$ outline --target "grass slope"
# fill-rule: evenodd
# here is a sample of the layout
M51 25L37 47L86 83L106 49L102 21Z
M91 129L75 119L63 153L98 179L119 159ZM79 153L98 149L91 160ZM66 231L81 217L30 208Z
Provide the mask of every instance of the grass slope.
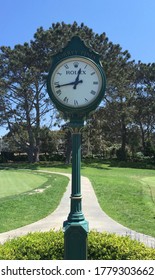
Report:
M82 162L81 169L81 174L88 177L92 183L99 202L102 209L112 218L125 226L134 230L148 235L155 236L155 170L143 169L138 168L138 163L133 169L131 164L130 168L123 167L124 162L121 167L116 167L116 165L111 162L105 164L96 162L97 163L91 162L88 164ZM48 164L36 165L32 165L31 168L34 170L41 169L50 171L54 171L70 173L71 171L71 166L68 166L57 163L46 163ZM53 205L56 195L56 188L51 195L47 199L48 211L52 212L51 207L51 196L53 199ZM61 177L62 180L60 185L57 189L61 189L61 184L67 184L67 178L58 175L57 180ZM29 203L31 210L31 217L33 212L33 201ZM36 208L39 209L45 203L40 202ZM34 215L33 219L39 219L38 215ZM23 167L28 168L31 167L26 165ZM10 221L6 221L6 227L9 222ZM16 198L20 199L21 194ZM8 200L8 204L13 202ZM18 168L18 166L14 166L14 168ZM13 223L11 227L15 227ZM12 204L9 208L12 209Z
M16 171L10 170L1 170L0 173L0 198L7 196L17 195L18 194L29 191L38 187L45 183L47 180L47 178L40 175L33 174L32 172Z
M155 237L155 229L154 225L155 221L155 171L153 170L138 169L126 168L120 168L112 167L104 165L100 165L95 168L89 166L88 169L84 171L85 175L87 173L89 178L91 181L101 207L107 214L115 220L127 227L139 232L150 235Z
M108 164L104 164L99 162L90 162L87 164L82 163L81 168L81 174L88 177L92 184L101 207L109 216L118 222L125 226L138 232L153 236L155 237L155 170L143 169L139 168L138 164L132 168L132 164L130 168L120 166L122 167L114 167L117 165L110 162ZM67 172L67 173L71 172L71 166L68 167L60 165L56 165L52 167L48 167L45 169L56 171Z
M15 192L16 186L17 179L19 175L23 176L25 176L25 181L27 185L31 182L30 177L34 181L31 186L31 191L28 185L25 188L25 182L23 188L23 192L19 194L2 197L0 199L0 232L4 232L13 229L23 226L41 219L43 218L55 210L58 205L63 194L66 188L68 182L68 178L63 176L51 174L41 174L37 175L26 171L24 172L26 173L17 171L17 175L15 171L11 173L11 179L10 183L13 187ZM34 189L37 185L37 193L35 189Z

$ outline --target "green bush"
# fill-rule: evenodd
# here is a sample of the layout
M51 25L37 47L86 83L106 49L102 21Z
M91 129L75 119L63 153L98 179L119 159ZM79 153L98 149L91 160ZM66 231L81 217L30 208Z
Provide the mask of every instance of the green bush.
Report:
M63 245L63 234L61 231L55 232L56 231L51 231L49 232L45 232L43 233L39 232L33 233L29 233L28 235L16 238L6 242L2 245L0 247L0 259L11 260L59 260L63 259L64 252Z
M90 232L89 237L88 258L90 260L151 260L155 259L155 249L149 248L144 245L144 244L139 242L135 240L130 240L132 239L128 236L124 237L113 234L93 232Z
M25 236L20 237L6 242L2 245L0 245L0 259L3 260L62 260L64 253L64 247L63 242L64 236L62 231L49 231L51 232L39 233L31 233ZM155 260L155 249L149 248L143 244L132 240L128 237L121 237L114 234L102 233L95 232L91 231L88 236L88 259L91 260Z

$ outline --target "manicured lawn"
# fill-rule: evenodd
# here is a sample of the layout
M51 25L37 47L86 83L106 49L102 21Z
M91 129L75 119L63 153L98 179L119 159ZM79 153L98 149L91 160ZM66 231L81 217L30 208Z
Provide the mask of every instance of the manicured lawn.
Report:
M109 162L105 164L101 163L92 163L86 164L82 163L81 168L81 174L88 177L91 181L101 207L110 217L127 227L142 233L150 235L155 237L155 170L148 169L144 169L128 167L117 167ZM46 198L41 198L40 194L37 194L33 197L36 197L35 203L31 200L33 196L29 196L23 193L16 196L12 196L13 200L6 197L0 199L0 204L4 206L2 202L3 199L7 200L7 207L11 213L13 208L17 205L22 208L20 220L22 221L22 215L29 206L30 210L27 214L28 218L27 221L38 220L41 215L45 216L52 211L52 206L57 204L61 197L67 184L68 179L63 176L57 175L51 175L51 176L43 174L41 176L48 178L43 186L49 185L53 186L49 195L48 192ZM47 164L29 166L29 168L71 173L71 166L67 166L62 164L47 163ZM4 222L6 228L11 222L4 218L2 222L2 214L0 224L2 228ZM33 215L31 214L36 212L33 207L43 213ZM59 197L55 203L57 193L56 189L60 191ZM52 178L56 178L58 186L52 183L54 179ZM39 209L46 204L46 211ZM44 195L51 189L49 188L42 194ZM25 207L25 201L29 200ZM14 228L14 222L12 222L12 228ZM12 205L14 198L15 200L14 206L13 205ZM50 184L48 180L52 180ZM16 219L16 215L14 215L14 219ZM90 203L94 203L91 200ZM4 229L0 230L4 232ZM3 211L5 213L4 208ZM0 212L1 214L1 207Z
M38 174L33 172L24 171L20 171L4 170L0 172L0 232L4 232L13 229L23 226L41 219L45 217L56 209L65 190L68 182L68 178L63 176L51 174Z
M89 178L91 181L97 196L102 209L111 217L115 220L127 227L136 231L153 236L155 236L155 171L153 170L134 169L128 168L111 168L107 169L103 167L103 169L96 169L95 172L90 168L84 173L89 173Z
M136 168L118 167L114 167L111 163L107 164L97 163L90 163L88 164L82 164L81 169L81 174L89 178L93 186L100 205L103 210L112 218L125 226L138 232L153 236L155 237L155 170L143 169L138 168L138 163ZM50 170L66 172L70 172L72 168L64 166L60 167L56 166L52 168L47 167ZM93 203L92 201L89 203Z
M39 186L40 186L46 182L47 180L46 176L36 175L31 172L18 171L8 170L1 170L0 173L0 198L7 196L10 196L26 192L36 188Z

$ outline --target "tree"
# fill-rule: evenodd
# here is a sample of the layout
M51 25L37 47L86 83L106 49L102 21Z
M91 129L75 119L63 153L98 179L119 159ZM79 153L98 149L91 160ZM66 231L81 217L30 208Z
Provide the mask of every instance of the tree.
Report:
M104 134L104 140L106 140L108 145L107 146L115 144L119 147L118 156L120 160L126 160L126 149L128 142L128 130L131 128L133 112L134 108L132 104L135 93L134 88L134 81L135 77L134 62L132 61L128 61L128 56L121 56L119 55L115 71L114 70L113 76L109 79L106 92L106 96L104 106L97 110L93 118L94 126L95 130L98 128L99 135Z
M49 99L47 98L47 94L45 90L45 82L46 82L43 71L41 72L42 69L36 65L40 62L36 58L36 53L30 48L28 44L18 45L12 50L8 47L1 47L1 62L3 65L2 72L3 70L3 82L5 89L3 100L3 112L4 116L3 120L6 122L9 129L15 142L20 146L23 151L27 152L29 161L31 162L39 160L39 150L40 142L39 131L41 123L41 118L44 118L49 110ZM23 130L27 134L23 138Z
M126 155L127 131L128 120L131 115L131 101L133 97L133 90L134 68L134 62L129 61L130 55L127 50L123 52L120 46L112 44L107 38L105 32L100 35L96 34L90 29L83 24L79 27L76 22L72 25L60 24L53 24L51 28L47 31L44 31L41 27L35 35L35 47L42 46L42 49L45 48L45 44L43 45L44 40L48 37L48 45L50 45L50 41L54 41L58 52L64 46L73 35L80 35L80 37L96 51L101 55L101 60L106 73L107 79L108 81L106 94L107 96L107 101L105 105L111 108L110 114L113 115L114 110L116 112L115 117L117 114L117 122L119 125L118 129L120 130L121 134L121 143L122 159L125 159Z
M49 157L49 158L53 157L58 158L59 156L57 155L64 155L64 133L60 130L51 131L50 129L44 126L41 130L40 133L41 144L40 149L41 153L44 153L45 157L45 159Z
M29 161L35 161L39 160L40 139L40 128L47 113L51 110L53 116L54 111L49 103L49 99L46 90L46 79L51 62L52 55L62 50L73 35L78 35L84 40L86 44L90 46L101 55L101 59L107 78L106 101L102 105L110 109L111 115L115 110L115 115L117 119L118 128L121 132L121 149L125 156L125 152L127 137L127 126L130 113L129 109L131 102L133 91L132 87L133 77L133 62L129 61L131 55L126 51L122 51L121 47L110 42L105 33L100 34L96 34L89 28L83 24L79 25L75 22L72 24L67 24L63 23L53 24L48 30L44 30L41 26L34 35L34 39L29 44L17 45L12 49L9 47L1 47L0 58L0 65L2 72L1 78L4 86L4 98L3 115L9 129L14 136L14 140L28 153ZM26 133L25 140L22 135L23 129ZM16 131L12 128L16 123ZM19 140L14 135L18 133Z
M137 65L137 71L136 82L135 86L137 94L136 94L134 102L135 109L134 120L135 123L138 127L141 133L141 138L142 152L146 155L148 154L147 150L148 142L150 146L154 145L155 146L154 134L155 128L155 63L151 64L144 64L140 62Z

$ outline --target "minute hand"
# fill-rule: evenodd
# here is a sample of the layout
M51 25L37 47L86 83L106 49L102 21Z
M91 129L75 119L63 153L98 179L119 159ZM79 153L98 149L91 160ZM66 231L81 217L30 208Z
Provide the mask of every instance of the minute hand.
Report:
M59 85L54 86L57 88L59 88L64 86L73 85L77 85L78 83L82 83L84 81L80 80L76 82L75 81L73 82L68 83Z
M72 82L68 83L59 85L54 86L57 88L64 87L62 86L74 85L75 83L76 82Z

